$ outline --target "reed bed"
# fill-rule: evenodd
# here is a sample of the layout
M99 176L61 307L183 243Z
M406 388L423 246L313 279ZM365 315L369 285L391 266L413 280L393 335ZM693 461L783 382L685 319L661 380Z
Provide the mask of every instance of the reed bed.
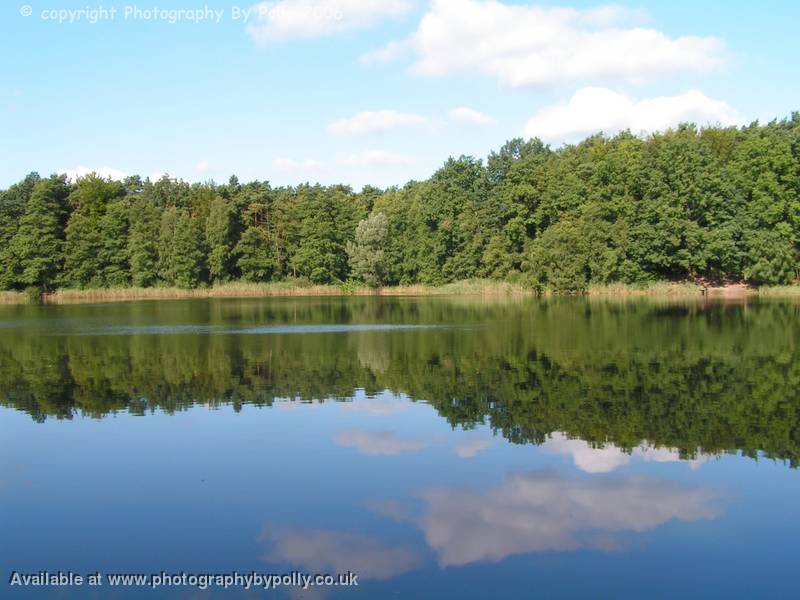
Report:
M487 280L467 280L439 286L415 285L387 287L375 289L352 284L332 285L314 285L299 281L260 283L234 282L198 289L183 289L174 287L86 289L61 289L43 296L45 303L60 304L148 300L162 300L204 298L312 297L371 296L401 297L452 296L513 297L533 296L534 292L520 284ZM629 298L646 297L664 299L691 299L706 296L712 298L744 298L752 296L774 298L800 298L800 285L753 288L741 285L704 288L700 285L688 282L684 283L659 282L647 285L614 284L590 286L585 295L594 298ZM37 301L24 292L0 291L0 304L22 304ZM561 295L546 291L545 296Z
M476 280L455 283L437 287L421 285L387 287L374 289L363 286L346 285L306 285L293 282L261 283L234 282L207 288L195 289L185 289L169 287L96 289L62 289L45 296L46 303L63 304L67 303L202 298L294 297L376 296L433 296L456 295L480 295L487 296L532 294L519 285L503 282Z
M800 284L796 285L786 286L776 286L759 289L759 296L768 297L800 297Z
M587 292L588 296L631 297L649 297L653 296L662 297L678 297L683 298L703 296L703 288L693 283L684 283L656 282L651 284L643 285L616 284L598 285L591 285Z
M0 304L21 304L26 302L27 298L25 294L21 292L7 291L0 291Z

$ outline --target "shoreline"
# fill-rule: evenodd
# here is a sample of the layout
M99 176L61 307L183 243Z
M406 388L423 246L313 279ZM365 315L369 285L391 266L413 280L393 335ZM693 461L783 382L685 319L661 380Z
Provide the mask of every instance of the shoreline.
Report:
M296 283L230 283L208 288L184 289L169 287L159 288L61 289L45 295L43 300L44 304L68 304L123 301L223 298L318 297L380 296L384 297L491 296L534 296L555 297L565 295L549 292L538 294L534 290L515 283L484 280L475 280L452 283L441 286L416 285L376 288L348 285L304 285ZM681 283L660 282L648 285L615 284L590 286L586 292L573 295L594 298L646 298L683 299L700 298L731 300L761 297L766 298L800 298L800 285L754 288L741 284L706 287L689 282ZM0 295L0 304L10 305L32 303L25 292L3 291Z

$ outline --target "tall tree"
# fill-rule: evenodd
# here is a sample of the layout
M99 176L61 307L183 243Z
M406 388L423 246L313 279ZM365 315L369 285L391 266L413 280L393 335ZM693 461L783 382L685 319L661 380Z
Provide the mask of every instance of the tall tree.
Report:
M40 179L38 173L31 173L22 181L13 185L7 190L0 193L0 289L11 289L18 286L21 267L19 258L14 251L13 239L18 229L20 221L24 214L29 200L35 186Z
M243 279L253 282L259 282L268 281L272 276L274 265L270 242L264 227L250 226L244 232L235 249L235 253L238 257L237 265Z
M361 221L356 229L354 241L348 241L346 247L352 275L358 280L362 281L371 287L379 287L385 284L387 278L386 259L385 249L388 235L388 221L384 213L373 213L366 219Z
M130 226L127 242L126 255L129 266L131 279L134 286L147 287L154 285L158 280L158 266L161 216L158 209L145 198L139 197L133 201L129 209Z
M218 282L225 281L231 277L231 267L234 226L232 209L227 201L220 196L216 196L210 203L209 212L205 225L205 235L208 252L208 261L209 277L212 282Z
M105 284L106 261L118 259L106 252L103 228L104 224L115 229L118 225L113 221L123 216L118 210L110 221L104 219L109 204L124 195L125 189L119 182L103 179L94 174L79 179L68 199L72 211L66 231L64 272L62 278L65 285L77 287L99 287Z
M67 212L66 201L69 189L63 177L54 176L48 179L38 181L34 186L17 231L12 240L13 253L18 259L20 268L19 281L22 285L39 287L44 290L51 289L63 266L64 223Z

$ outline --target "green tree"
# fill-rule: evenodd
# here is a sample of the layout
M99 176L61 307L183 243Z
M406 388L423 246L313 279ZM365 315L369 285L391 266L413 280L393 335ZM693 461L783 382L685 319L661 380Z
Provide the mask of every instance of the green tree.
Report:
M228 202L217 195L210 203L208 216L205 225L205 237L208 250L208 261L209 277L212 282L220 282L229 279L231 274L232 247L233 241L233 213Z
M121 225L123 230L121 234L124 239L125 219L118 209L108 221L104 217L109 205L124 195L125 189L120 183L100 178L93 173L79 179L68 199L72 210L66 230L64 273L61 280L67 285L78 287L101 287L105 282L107 260L117 261L117 257L106 252L106 241L104 237L104 225L111 228L110 235ZM115 223L114 219L123 219L122 223ZM115 272L115 279L120 279L119 274ZM122 270L127 269L123 263ZM122 282L127 278L121 277Z
M140 197L134 200L129 210L130 224L126 253L133 285L141 287L148 287L154 285L158 279L158 268L161 216L158 208L154 206L145 198Z
M170 207L162 214L161 228L159 240L159 275L166 283L183 288L189 288L196 287L203 282L205 267L204 262L205 256L201 231L186 209L180 209L176 207Z
M244 231L235 249L235 253L238 257L237 265L243 279L253 282L259 282L268 281L272 276L274 264L269 241L266 231L259 227L251 226Z
M388 233L388 221L384 213L373 213L366 219L361 221L356 229L354 241L347 242L346 249L352 274L357 280L362 281L371 287L381 287L386 281L386 260L385 249Z
M21 268L19 258L14 251L13 240L18 228L33 190L40 178L37 173L31 173L22 181L13 185L7 190L0 193L0 289L12 289L21 285L19 280Z
M63 266L64 226L67 212L66 201L69 189L63 177L54 176L48 179L38 181L34 186L17 231L12 240L12 252L19 262L19 283L25 286L35 286L45 290L51 289Z
M129 228L128 203L123 199L111 202L101 220L102 242L103 276L104 285L112 287L123 287L131 284L131 271L129 262L128 247Z

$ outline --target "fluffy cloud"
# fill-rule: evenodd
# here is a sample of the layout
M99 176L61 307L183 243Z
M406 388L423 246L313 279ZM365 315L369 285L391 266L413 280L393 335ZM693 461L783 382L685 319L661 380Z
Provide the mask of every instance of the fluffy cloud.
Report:
M120 170L109 167L91 168L83 166L79 166L73 169L60 169L58 172L67 176L67 178L74 181L79 178L84 177L93 173L102 178L107 179L117 180L121 181L128 177L128 174Z
M406 166L415 163L415 157L392 153L380 150L369 150L362 153L345 155L340 158L340 164L349 167L381 167Z
M201 160L196 166L196 170L201 173L206 173L210 171L212 167L211 166L208 160Z
M418 114L401 112L394 110L363 111L351 117L338 120L327 126L330 134L342 136L354 136L386 131L400 127L419 126L425 123L426 119Z
M718 512L713 506L716 495L709 490L681 487L671 484L639 478L620 480L594 479L587 480L567 479L553 473L537 472L510 475L499 487L480 492L458 488L442 488L423 494L427 508L420 521L427 542L437 553L440 567L459 566L481 561L500 561L511 555L536 552L574 550L585 547L606 548L615 546L614 534L623 531L641 532L655 528L673 519L687 521L714 518Z
M497 79L501 84L514 87L529 86L543 87L573 81L614 79L637 83L665 74L682 71L701 71L713 68L724 62L724 44L716 38L688 36L672 38L654 29L634 26L631 12L613 6L587 10L540 6L504 4L495 0L434 0L410 38L362 56L364 62L393 58L404 45L409 46L416 57L412 69L421 75L440 76L455 73L480 73Z
M367 455L395 455L407 452L417 451L428 447L430 443L420 440L402 439L390 432L372 432L355 430L339 432L334 437L335 443L340 446L355 448L359 453Z
M383 21L400 17L406 14L412 7L410 0L310 0L277 0L264 2L254 5L246 16L247 22L247 31L256 42L263 43L301 38L305 39L322 37L370 27Z
M360 579L384 580L400 575L416 567L421 561L414 551L405 547L389 547L378 539L354 533L330 530L296 529L266 526L259 539L269 544L270 548L262 559L272 563L287 563L301 567L307 572L328 573L344 573L349 571L358 573Z
M312 159L308 159L300 161L288 158L279 158L272 162L274 166L278 171L285 173L319 172L323 170L323 165L317 161Z
M677 450L669 448L656 448L645 445L635 448L630 454L611 444L607 444L601 448L593 447L588 443L582 440L568 438L565 434L556 432L543 444L543 448L552 453L570 456L576 467L587 473L606 473L611 472L627 464L634 458L650 462L680 462L684 461ZM692 469L696 469L710 458L705 455L701 455L694 459L686 461Z
M738 124L742 121L734 109L724 102L712 99L693 89L683 95L636 100L623 94L602 88L587 87L576 92L569 101L540 109L527 123L524 133L530 137L538 137L548 141L570 141L596 132L615 133L626 128L635 133L660 131L683 122L695 122L702 125L718 123L725 126Z
M450 110L448 114L451 120L481 126L494 124L497 121L492 117L470 108L464 107L459 107Z

